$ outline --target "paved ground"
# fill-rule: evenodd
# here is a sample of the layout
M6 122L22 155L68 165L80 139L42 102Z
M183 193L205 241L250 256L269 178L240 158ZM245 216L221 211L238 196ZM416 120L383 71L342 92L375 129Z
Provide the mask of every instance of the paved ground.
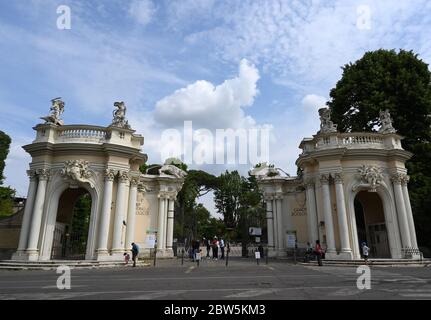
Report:
M356 285L357 278L356 267L350 267L295 265L285 261L270 261L267 266L262 262L259 266L252 260L238 258L231 259L228 268L223 261L202 261L199 267L194 263L186 261L181 266L181 260L158 261L157 267L87 269L71 270L71 290L59 290L56 285L59 275L54 271L0 271L0 299L184 299L188 300L205 299L231 300L236 299L382 299L431 299L431 267L371 267L371 290L359 290Z

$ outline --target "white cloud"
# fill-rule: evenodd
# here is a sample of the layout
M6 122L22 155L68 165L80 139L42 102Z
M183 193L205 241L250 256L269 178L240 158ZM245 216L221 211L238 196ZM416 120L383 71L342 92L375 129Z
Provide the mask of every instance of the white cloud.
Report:
M144 26L148 24L153 20L154 16L156 13L157 9L154 4L151 0L133 0L129 8L129 14L140 24Z
M325 97L314 94L307 94L302 100L302 106L305 110L307 112L311 112L314 117L314 113L317 113L318 109L319 109L326 106L327 99Z
M193 124L207 128L238 128L254 126L255 122L253 118L244 114L243 108L247 107L252 105L257 94L258 94L257 83L259 76L259 72L254 65L250 64L247 60L243 59L240 63L238 76L232 79L225 80L222 84L216 86L205 80L200 80L181 89L177 90L172 94L158 101L156 105L155 114L155 119L163 125L175 127L182 125L184 121L193 121Z

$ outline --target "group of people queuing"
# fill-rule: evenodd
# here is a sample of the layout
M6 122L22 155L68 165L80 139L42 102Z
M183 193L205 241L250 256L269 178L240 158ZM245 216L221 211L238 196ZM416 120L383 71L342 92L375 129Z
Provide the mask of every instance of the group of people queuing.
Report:
M196 258L196 254L201 254L202 251L201 246L202 244L206 249L206 258L216 260L221 259L225 259L225 255L226 247L230 247L228 243L227 245L225 241L221 236L220 239L215 235L212 240L207 238L203 237L202 242L199 240L192 240L191 247L191 254L190 258L194 261Z

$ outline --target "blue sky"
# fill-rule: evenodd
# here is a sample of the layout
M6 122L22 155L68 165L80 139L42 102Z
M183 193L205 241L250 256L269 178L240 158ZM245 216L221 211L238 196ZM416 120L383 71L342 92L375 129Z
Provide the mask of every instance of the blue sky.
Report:
M93 1L37 0L0 0L0 128L11 136L13 141L5 172L7 184L17 189L19 195L26 195L27 181L25 173L30 159L20 147L34 140L33 126L41 121L39 117L48 114L51 99L60 95L67 104L63 118L66 124L80 123L110 125L113 101L124 100L128 107L128 116L133 128L145 136L144 152L148 153L150 162L160 162L158 143L162 129L181 126L184 120L192 120L194 127L217 128L250 128L271 127L270 161L294 175L300 139L315 133L319 125L317 110L328 98L329 92L341 75L341 66L360 57L367 51L381 48L414 50L425 62L431 62L431 2L425 0L335 1L312 0L298 1L239 1L185 0L175 1L127 0ZM71 30L57 29L57 8L62 4L71 8ZM226 168L222 166L205 166L207 170L217 174ZM244 165L241 169L244 174L248 168Z

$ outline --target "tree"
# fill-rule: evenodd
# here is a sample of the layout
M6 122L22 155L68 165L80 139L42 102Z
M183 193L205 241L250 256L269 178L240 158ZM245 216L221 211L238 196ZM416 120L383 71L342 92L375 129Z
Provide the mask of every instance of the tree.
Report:
M228 172L227 171L219 176L218 189L214 192L215 196L215 205L219 213L223 214L225 226L233 231L232 240L240 240L242 244L243 255L247 255L247 245L250 241L248 231L250 226L263 226L265 220L263 215L265 211L263 207L262 199L262 195L258 187L256 179L253 175L247 178L240 176L237 171Z
M1 186L5 177L3 175L4 170L5 166L5 161L9 152L9 148L11 143L11 139L7 134L0 130L0 216L10 216L13 212L13 202L15 195L15 190L9 187L5 187Z
M389 110L394 121L393 125L404 138L403 147L415 155L406 164L411 179L409 186L411 199L417 230L418 242L424 245L431 246L431 127L431 74L427 64L421 60L412 51L379 50L372 52L368 52L359 60L344 66L342 78L330 92L330 100L328 104L332 112L332 120L337 123L340 131L375 131L379 123L379 111L385 109Z
M0 131L0 185L3 184L4 177L3 174L5 166L5 161L7 156L9 152L9 148L11 143L11 139L10 138L7 134L2 131Z

